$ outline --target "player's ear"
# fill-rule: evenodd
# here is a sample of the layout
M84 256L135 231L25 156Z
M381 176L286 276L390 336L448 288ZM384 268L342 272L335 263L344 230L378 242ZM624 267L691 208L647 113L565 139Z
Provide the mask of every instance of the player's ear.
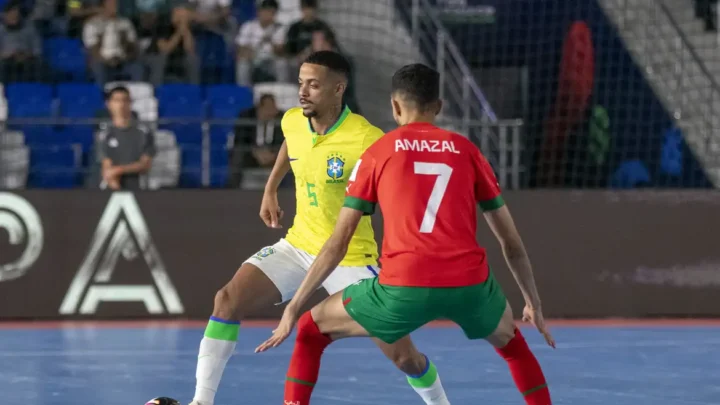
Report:
M436 116L439 115L442 109L443 104L442 100L438 99L436 103L437 103L437 105L435 113Z
M345 81L341 81L337 84L336 89L336 93L340 95L343 95L347 88L347 82Z
M395 97L391 96L391 103L394 115L397 117L400 117L401 115L401 109L399 104Z

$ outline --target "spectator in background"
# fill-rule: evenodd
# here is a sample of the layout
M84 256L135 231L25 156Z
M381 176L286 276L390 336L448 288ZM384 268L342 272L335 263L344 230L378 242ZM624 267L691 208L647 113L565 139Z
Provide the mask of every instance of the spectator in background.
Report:
M68 0L66 7L66 12L69 18L67 32L68 36L75 38L80 37L84 26L87 21L103 12L103 0Z
M317 0L301 0L302 19L292 24L287 31L286 40L286 50L287 54L291 59L291 63L294 70L298 70L303 61L312 53L312 34L316 31L322 31L333 32L329 25L317 17ZM298 72L294 72L296 76Z
M240 113L238 119L257 120L256 125L249 125L245 123L241 123L236 126L234 132L234 146L230 153L229 175L228 182L230 187L238 188L241 184L243 170L253 168L272 168L284 138L280 124L280 120L284 113L277 106L274 96L269 94L263 94L255 107Z
M356 98L355 89L356 85L355 84L354 64L352 59L340 49L333 31L321 30L317 30L312 33L312 44L311 46L312 52L331 50L343 54L351 66L351 70L348 76L348 82L346 90L343 97L343 101L355 114L361 114L359 105Z
M61 3L57 0L35 0L29 19L35 23L37 31L42 36L65 35L66 27L55 18L56 16L61 15Z
M166 72L176 73L185 81L198 85L200 81L199 62L195 46L195 41L191 31L191 23L192 13L186 7L177 7L173 9L170 23L162 24L158 27L147 52L148 65L150 69L150 82L155 86L161 85L165 80Z
M139 36L138 45L140 50L145 52L151 45L153 39L159 30L159 26L166 25L170 18L170 0L136 0L135 4L137 13L137 23L136 23L138 38Z
M152 160L156 152L155 148L154 135L148 127L135 121L132 114L130 94L127 88L120 86L109 91L106 103L111 117L111 122L105 129L100 131L98 138L101 140L100 151L102 166L102 180L101 188L109 188L113 190L126 189L141 189L140 176L147 173L152 165Z
M118 16L117 9L117 0L104 0L102 13L90 19L86 24L83 30L83 40L90 56L90 66L97 83L101 88L109 79L115 79L118 74L123 74L133 81L141 81L143 77L143 67L137 60L138 49L136 32L130 20L126 18Z
M21 12L21 1L13 0L4 5L3 23L0 27L0 82L44 80L42 69L42 61L41 56L42 48L41 39L32 23L25 21Z
M243 24L236 39L236 43L238 47L237 56L237 66L236 79L238 84L242 86L250 86L253 82L274 81L287 82L289 74L287 61L284 56L285 40L285 31L282 25L276 22L275 18L278 8L278 3L274 0L263 0L258 7L256 19Z

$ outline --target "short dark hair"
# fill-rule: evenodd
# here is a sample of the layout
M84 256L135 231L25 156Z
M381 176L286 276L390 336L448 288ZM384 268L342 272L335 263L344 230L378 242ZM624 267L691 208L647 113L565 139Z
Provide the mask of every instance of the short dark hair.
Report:
M316 9L318 8L318 4L317 0L301 0L301 8L309 8Z
M118 85L106 92L106 100L109 100L116 93L124 93L129 97L131 96L128 88L122 85Z
M278 10L279 8L278 2L275 0L264 0L259 3L258 8L259 9L271 9Z
M313 64L326 67L331 71L343 75L346 79L349 77L351 68L348 60L340 53L333 51L319 51L311 54L304 62L305 63Z
M423 64L411 64L403 67L396 71L392 78L392 94L398 93L409 102L414 102L419 110L425 110L434 103L439 100L439 88L440 86L439 73L435 70Z

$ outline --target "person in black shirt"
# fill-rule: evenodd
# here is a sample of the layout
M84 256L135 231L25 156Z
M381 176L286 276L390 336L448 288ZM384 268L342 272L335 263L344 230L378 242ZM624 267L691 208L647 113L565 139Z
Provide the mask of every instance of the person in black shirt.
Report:
M239 123L234 129L234 145L230 155L229 176L228 183L229 187L237 187L241 184L243 168L272 168L284 139L280 125L280 121L284 113L277 106L274 96L269 94L263 94L256 106L239 114L238 119L253 119L258 120L256 124Z
M311 46L312 42L312 33L319 30L332 32L331 27L325 22L317 17L317 0L301 0L302 19L292 24L288 29L286 36L286 53L291 58L292 66L298 70L300 65L312 52Z
M170 22L164 17L154 34L147 52L147 62L150 69L150 81L155 87L164 83L166 73L177 75L182 81L194 84L200 84L199 62L194 39L191 29L191 11L184 7L177 7L172 10Z

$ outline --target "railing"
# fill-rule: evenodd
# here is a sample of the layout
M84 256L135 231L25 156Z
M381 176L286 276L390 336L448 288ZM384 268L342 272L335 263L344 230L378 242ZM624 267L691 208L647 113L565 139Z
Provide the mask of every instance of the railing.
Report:
M29 178L30 186L67 188L77 186L99 187L99 172L100 163L97 152L98 137L93 128L103 121L95 119L65 119L33 118L8 120L7 127L26 131L0 131L0 188L22 188ZM156 131L155 141L157 154L150 176L149 188L173 187L179 181L179 186L224 187L234 162L228 157L233 150L240 152L250 150L234 146L232 129L236 126L254 126L256 121L246 119L236 120L161 119L148 125L162 129L183 127L194 128L177 136L166 131ZM489 149L491 142L495 142L498 152L495 156L498 163L495 167L500 185L504 188L518 189L520 185L522 147L521 143L522 121L500 121L489 124L478 121L467 121L467 129L471 139L483 150ZM454 118L438 121L440 127L451 127L458 122ZM243 177L258 178L265 174L250 170L244 172ZM183 160L189 157L196 158L195 165Z
M411 0L409 10L410 32L413 43L430 64L434 64L440 75L441 83L440 94L445 103L442 116L448 127L471 138L484 140L481 147L483 152L493 167L499 172L504 167L501 161L503 152L506 147L500 138L500 134L493 131L505 126L492 125L499 121L490 103L482 92L464 58L439 18L437 9L427 0ZM404 6L407 0L400 3Z
M720 86L717 81L714 74L710 72L704 60L700 56L682 28L680 24L669 9L664 0L662 0L657 4L676 31L677 31L678 37L676 44L676 48L681 55L675 67L677 74L683 85L688 78L683 73L685 69L686 55L699 67L700 71L709 84L710 89L704 89L709 93L701 103L706 102L702 109L700 118L703 120L703 127L704 148L709 149L713 147L713 137L716 136L715 129L717 126L714 121L717 120L716 114L715 103L720 102Z

